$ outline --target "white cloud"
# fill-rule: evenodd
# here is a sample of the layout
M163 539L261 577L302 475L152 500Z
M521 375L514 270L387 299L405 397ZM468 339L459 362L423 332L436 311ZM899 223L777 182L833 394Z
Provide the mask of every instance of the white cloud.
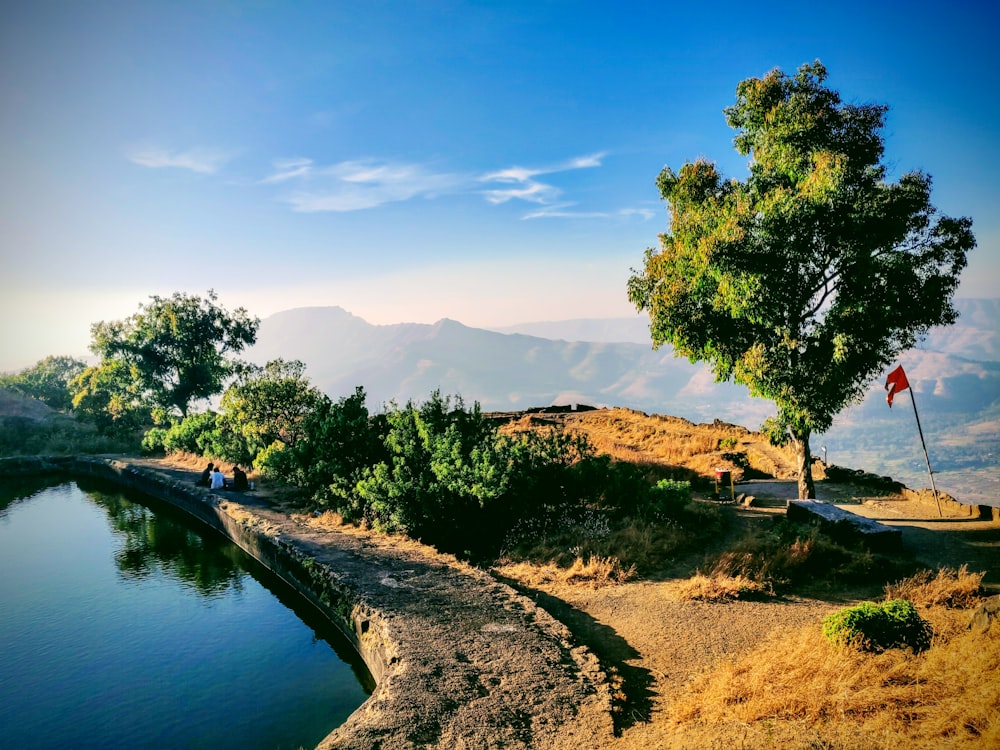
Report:
M545 204L557 198L561 194L560 190L550 185L532 180L525 180L520 182L518 187L482 191L487 201L496 205L515 199L536 203Z
M646 221L652 219L657 215L657 211L647 208L628 208L618 211L618 215L624 218L630 218L637 215L641 220Z
M274 163L275 173L261 180L261 184L270 184L283 182L295 178L307 176L312 170L312 160L307 158L297 158L293 159L279 160Z
M430 199L446 193L478 193L491 204L497 205L519 200L542 207L523 218L606 218L612 215L604 212L584 212L567 210L573 203L560 201L563 190L536 177L601 166L604 153L593 153L538 168L514 166L488 173L478 177L434 170L423 164L369 159L349 160L326 166L319 166L306 157L275 161L273 173L259 181L261 185L287 183L295 187L279 197L297 212L349 212L374 208L388 203L405 201L420 197Z
M215 174L221 166L232 158L233 154L220 149L206 148L197 148L186 151L172 151L158 147L137 147L127 154L127 158L134 163L151 168L159 168L168 167L186 169L202 174Z
M482 183L499 183L513 187L494 188L481 191L488 202L495 204L501 204L513 200L520 200L541 205L545 207L528 214L522 218L558 217L587 217L594 218L607 216L601 213L586 214L559 210L573 204L562 203L555 205L562 194L562 190L553 185L534 179L540 176L600 166L604 156L602 152L570 159L567 161L546 167L532 168L516 166L489 173L479 178Z
M281 182L294 179L302 183L302 188L280 198L299 212L346 212L373 208L387 203L404 201L419 197L432 198L443 193L461 189L469 180L457 174L431 171L419 164L380 162L372 160L356 160L341 162L324 168L314 168L311 161L303 159L284 163L284 168L265 180L267 182Z
M542 218L609 218L611 214L604 212L588 212L567 210L577 204L571 203L562 203L543 207L534 211L530 212L522 217L524 220Z

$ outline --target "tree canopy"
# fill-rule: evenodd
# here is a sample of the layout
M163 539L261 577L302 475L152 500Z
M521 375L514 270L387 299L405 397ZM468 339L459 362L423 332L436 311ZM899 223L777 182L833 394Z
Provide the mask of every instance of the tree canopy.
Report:
M104 398L97 388L87 388L97 381L122 404L137 408L146 406L185 417L193 401L208 398L221 392L225 382L234 372L235 364L232 356L255 342L259 320L249 316L243 307L230 312L218 304L216 293L210 289L206 297L176 293L168 298L155 296L135 314L124 320L96 323L91 328L91 351L101 358L101 363L81 375L76 401L82 403L90 399L99 402Z
M243 442L246 454L240 460L246 465L262 450L279 441L283 447L293 447L303 436L303 421L316 408L323 394L311 384L305 374L305 364L298 360L288 361L278 359L270 361L263 367L249 366L225 392L221 402L221 416L223 425Z
M669 343L678 355L709 363L718 381L731 380L747 386L752 395L775 401L778 413L773 425L799 446L799 497L814 497L808 440L811 433L829 428L837 412L862 398L871 379L934 326L953 323L958 315L951 302L969 251L975 246L971 219L943 216L930 204L931 177L916 170L891 182L883 160L886 105L843 103L838 92L826 86L827 70L819 61L801 66L793 77L778 70L738 83L735 104L724 111L738 152L750 157L748 178L727 180L705 160L684 163L679 172L664 167L656 180L662 197L669 204L670 230L660 236L660 247L646 250L644 268L630 277L627 294L639 310L649 311L653 346Z
M33 366L14 374L0 375L0 387L6 387L43 402L56 410L67 411L72 407L72 396L69 385L86 367L86 362L67 356L48 356L38 362Z

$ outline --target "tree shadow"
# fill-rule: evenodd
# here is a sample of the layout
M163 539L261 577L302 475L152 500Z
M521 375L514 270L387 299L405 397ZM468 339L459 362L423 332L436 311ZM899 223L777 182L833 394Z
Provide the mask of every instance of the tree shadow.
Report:
M623 731L637 724L650 722L651 718L655 679L649 670L628 663L642 656L612 628L596 620L588 614L560 599L510 578L494 574L496 578L529 598L569 629L578 643L585 646L596 656L611 678L612 698L612 713L615 736L620 736ZM621 682L616 684L615 675Z

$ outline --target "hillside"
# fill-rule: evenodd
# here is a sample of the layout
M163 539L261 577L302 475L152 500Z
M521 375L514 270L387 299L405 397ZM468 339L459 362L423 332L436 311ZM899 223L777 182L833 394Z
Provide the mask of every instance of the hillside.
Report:
M480 403L485 411L512 411L558 404L618 406L700 422L724 421L755 428L774 411L770 402L750 398L743 387L715 382L708 368L675 357L668 346L654 352L648 342L648 323L640 317L535 323L499 330L475 329L447 319L430 324L373 325L337 306L287 310L264 319L249 358L260 363L279 357L305 361L310 379L334 399L350 393L359 385L365 387L372 409L391 401L424 400L434 389ZM901 359L915 392L939 488L970 502L1000 504L1000 477L996 471L1000 449L1000 299L956 301L962 317L954 327L932 330L924 342ZM834 462L892 476L913 487L930 486L907 393L891 411L886 407L881 379L875 379L864 402L841 413L829 433L813 436L813 452Z

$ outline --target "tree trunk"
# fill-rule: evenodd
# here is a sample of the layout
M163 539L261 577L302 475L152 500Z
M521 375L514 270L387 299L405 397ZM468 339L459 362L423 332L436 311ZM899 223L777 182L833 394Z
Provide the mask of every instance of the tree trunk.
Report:
M812 460L809 442L810 433L805 430L802 434L793 434L797 455L798 483L798 499L812 499L816 498L814 481L812 474Z

